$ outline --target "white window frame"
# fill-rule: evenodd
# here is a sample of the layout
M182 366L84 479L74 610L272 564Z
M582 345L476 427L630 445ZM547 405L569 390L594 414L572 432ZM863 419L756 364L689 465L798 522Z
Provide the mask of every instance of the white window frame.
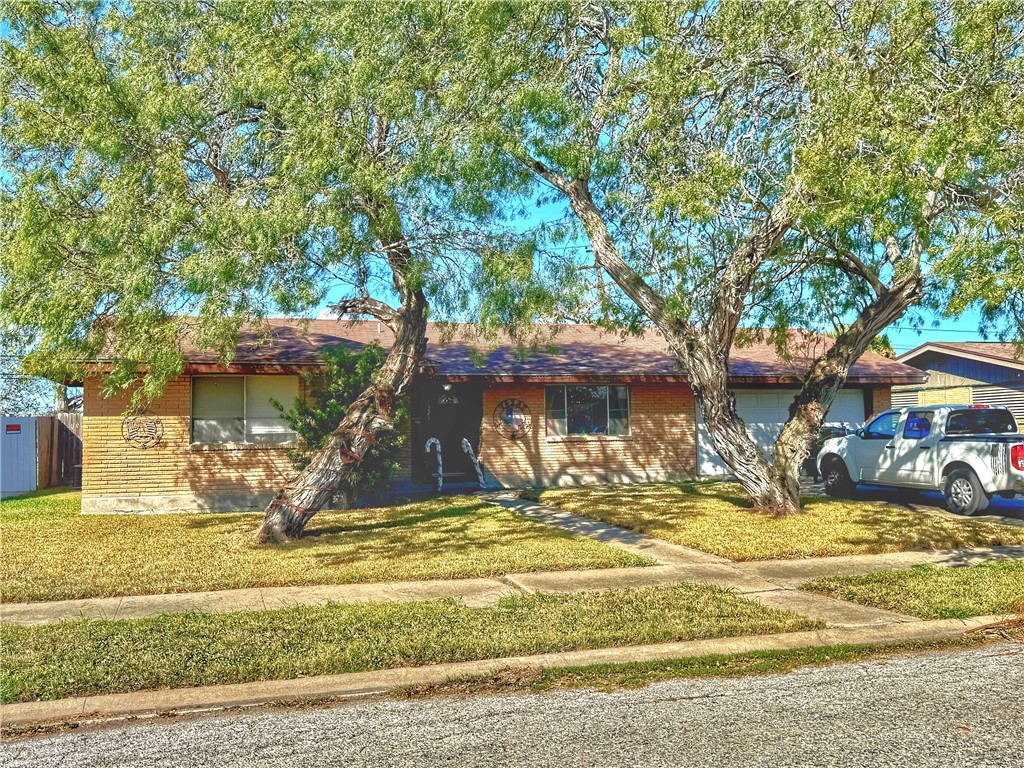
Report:
M546 439L553 440L583 440L590 439L605 440L625 439L632 436L632 386L625 384L598 382L591 383L585 382L565 384L549 384L544 386L544 422ZM593 387L606 387L606 424L611 425L610 406L610 387L623 387L626 391L626 431L622 434L612 435L607 433L579 434L568 434L568 407L567 390L570 386ZM566 433L561 435L548 432L548 401L547 390L557 388L562 390L566 425Z
M209 374L194 374L190 376L190 398L189 431L190 444L195 445L225 446L238 445L246 445L276 447L286 447L297 441L298 433L293 430L289 430L293 436L290 440L279 443L248 440L249 428L248 404L247 399L248 387L245 380L254 375L259 376L275 375L273 374L246 374L213 373ZM243 380L242 393L242 430L243 438L242 442L197 442L194 438L194 413L195 379L238 378ZM299 396L301 397L301 378L296 374L277 374L283 377L287 376L297 379Z

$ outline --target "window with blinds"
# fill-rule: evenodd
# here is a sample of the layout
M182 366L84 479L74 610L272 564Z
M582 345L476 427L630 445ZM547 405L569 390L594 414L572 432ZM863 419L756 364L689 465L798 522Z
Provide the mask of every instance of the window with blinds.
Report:
M192 442L212 444L245 443L282 444L296 440L297 436L271 402L277 400L287 409L299 397L299 376L283 375L258 375L253 376L196 376L192 378Z

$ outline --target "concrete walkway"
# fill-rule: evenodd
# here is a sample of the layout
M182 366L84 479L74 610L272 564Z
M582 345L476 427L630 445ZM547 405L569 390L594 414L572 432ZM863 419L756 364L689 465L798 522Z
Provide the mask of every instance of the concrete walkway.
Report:
M456 598L470 607L482 607L496 604L501 597L519 590L497 578L471 578L469 579L242 589L188 593L96 598L49 602L0 604L0 623L30 625L85 618L96 619L132 619L171 613L201 612L212 613L270 610L303 605L315 605L331 603L401 602Z
M655 537L610 524L594 520L518 497L517 492L502 492L489 495L488 501L516 513L654 560L667 564L685 565L732 562L726 558L671 543Z
M1007 620L1008 616L990 616L964 620L915 621L872 628L843 628L754 636L702 640L522 656L305 678L67 698L59 700L0 705L0 720L6 727L147 715L169 712L181 713L276 703L296 703L306 700L342 700L382 694L399 687L437 683L459 677L493 674L509 667L535 669L564 666L638 662L692 657L716 654L732 654L846 644L888 644L955 637L969 631Z
M1024 545L938 552L915 552L797 560L740 563L668 542L608 523L596 521L536 502L519 498L513 491L490 496L491 502L539 521L658 560L682 581L708 583L738 591L747 598L770 607L789 610L836 627L849 627L914 622L914 618L893 612L864 606L798 590L801 584L823 576L860 574L881 570L905 569L920 564L954 565L975 564L1001 559L1024 558ZM571 576L559 574L536 574L510 577L505 580L533 591L578 591L579 583L572 588ZM613 570L606 580L613 581Z

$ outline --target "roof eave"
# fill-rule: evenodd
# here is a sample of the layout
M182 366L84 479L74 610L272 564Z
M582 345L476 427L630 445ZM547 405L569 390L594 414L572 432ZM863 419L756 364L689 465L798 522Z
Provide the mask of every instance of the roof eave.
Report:
M940 342L929 342L905 353L896 358L897 362L908 364L906 361L929 352L958 356L963 358L997 365L1018 370L1024 371L1024 360L1011 360L1004 357L975 352L969 352L944 345Z

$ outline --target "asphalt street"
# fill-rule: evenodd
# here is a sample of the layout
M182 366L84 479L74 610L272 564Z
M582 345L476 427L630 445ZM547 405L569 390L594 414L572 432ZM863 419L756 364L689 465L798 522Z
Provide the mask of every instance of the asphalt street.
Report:
M1024 644L1001 644L963 651L904 656L888 660L805 669L784 675L727 680L678 681L610 693L585 691L437 698L415 701L375 700L328 709L275 710L131 723L8 742L0 747L0 765L7 767L220 766L545 766L598 768L602 766L902 766L1024 766Z

